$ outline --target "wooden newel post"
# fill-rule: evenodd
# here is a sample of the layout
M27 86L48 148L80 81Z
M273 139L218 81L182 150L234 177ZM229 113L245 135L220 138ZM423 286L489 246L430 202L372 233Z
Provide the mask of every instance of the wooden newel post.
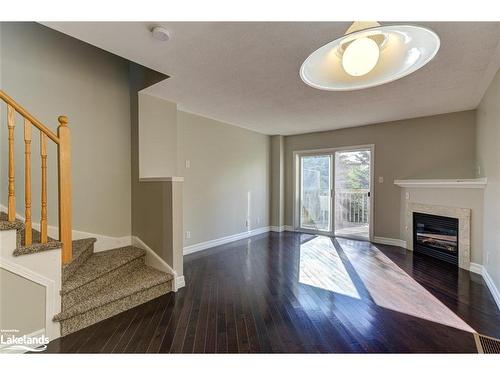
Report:
M70 262L72 258L72 199L71 184L72 180L71 165L71 145L70 130L68 126L68 119L65 115L58 118L60 124L58 127L58 136L59 140L58 151L58 173L59 195L59 238L62 243L62 263L66 264Z

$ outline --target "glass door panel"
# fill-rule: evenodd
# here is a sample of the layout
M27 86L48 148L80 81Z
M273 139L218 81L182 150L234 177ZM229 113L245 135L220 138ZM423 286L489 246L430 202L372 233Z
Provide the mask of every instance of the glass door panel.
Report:
M369 239L370 227L370 178L371 154L370 150L357 150L355 151L337 151L335 154L335 206L334 210L335 214L335 228L334 235L341 236Z
M309 155L300 157L300 227L304 229L322 231L331 231L331 210L332 206L331 193L332 169L332 155Z

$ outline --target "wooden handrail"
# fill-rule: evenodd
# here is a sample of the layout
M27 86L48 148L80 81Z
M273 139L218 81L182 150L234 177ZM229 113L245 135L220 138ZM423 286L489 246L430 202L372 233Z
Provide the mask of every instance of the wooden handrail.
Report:
M71 140L67 117L61 115L58 119L59 123L57 135L35 118L3 91L0 89L0 97L7 105L8 146L9 152L8 220L14 222L16 214L15 189L14 147L15 113L19 113L24 119L25 167L25 245L32 245L31 192L31 129L32 125L40 130L41 183L41 209L40 232L40 243L48 243L47 204L47 137L57 144L58 160L59 235L59 240L62 244L62 264L68 264L72 258L72 209L71 186Z
M57 135L35 118L19 104L15 101L8 95L2 90L0 90L0 98L12 107L21 115L41 131L46 134L49 138L57 144L59 144L59 139Z

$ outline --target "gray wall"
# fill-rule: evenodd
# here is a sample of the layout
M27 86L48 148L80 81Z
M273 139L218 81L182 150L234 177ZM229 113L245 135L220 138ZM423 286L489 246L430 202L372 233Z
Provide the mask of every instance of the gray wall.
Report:
M271 137L271 168L270 166L271 190L270 221L271 225L281 229L285 224L285 213L284 204L285 200L284 193L285 189L284 178L284 170L285 166L284 153L284 136L276 135Z
M293 225L293 185L292 168L294 151L357 145L375 144L374 169L375 183L374 190L374 236L400 238L400 189L392 183L396 179L423 178L474 178L475 142L475 110L447 114L332 131L290 136L285 137L285 215L286 225ZM382 184L378 183L378 176L383 176L384 180Z
M69 117L69 126L72 132L73 198L73 229L113 236L131 235L130 200L130 130L128 78L128 62L116 56L35 23L2 23L1 61L2 88L31 113L54 131L56 131L58 115L64 114ZM49 180L48 217L49 225L58 225L57 204L57 180L56 147L51 144L49 148L48 172ZM32 179L33 185L33 221L39 222L40 200L40 165L38 131L35 131L32 145L33 159ZM22 162L18 162L16 168L17 212L24 214L24 168ZM24 161L22 121L18 118L16 130L16 161ZM2 160L6 157L7 126L1 126ZM7 181L7 163L1 162L1 181ZM2 189L1 201L5 206L7 196Z
M248 231L245 222L248 216L251 230L269 225L270 183L269 177L270 155L270 137L220 122L185 112L178 111L178 169L180 176L184 176L184 231L191 231L191 239L183 239L186 246ZM190 160L190 169L185 168L185 160Z
M155 97L143 93L139 93L139 172L140 178L157 177L168 177L176 175L177 161L177 104Z
M19 276L0 267L0 329L4 329L8 330L13 329L20 330L15 335L17 337L44 329L45 325L45 287Z
M138 237L172 267L174 267L174 256L172 248L172 200L172 187L170 182L139 182L139 91L167 78L167 76L135 64L130 63L130 111L131 125L130 129L131 139L131 178L130 182L132 195L131 209L132 215L132 234ZM180 269L174 269L182 276L182 264Z
M477 161L480 168L480 176L487 176L488 182L484 194L483 260L483 264L499 291L500 289L500 178L500 72L498 72L482 100L477 110Z

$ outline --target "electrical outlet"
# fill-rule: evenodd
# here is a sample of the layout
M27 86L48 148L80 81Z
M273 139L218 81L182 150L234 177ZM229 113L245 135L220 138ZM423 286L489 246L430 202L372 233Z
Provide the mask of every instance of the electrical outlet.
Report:
M185 160L185 168L188 169L190 168L190 160Z
M190 239L191 237L191 233L190 231L186 231L185 234L185 239Z
M384 181L383 175L382 177L381 175L378 179L379 184L380 183L383 183Z
M481 166L478 165L477 168L477 175L478 177L481 176Z

